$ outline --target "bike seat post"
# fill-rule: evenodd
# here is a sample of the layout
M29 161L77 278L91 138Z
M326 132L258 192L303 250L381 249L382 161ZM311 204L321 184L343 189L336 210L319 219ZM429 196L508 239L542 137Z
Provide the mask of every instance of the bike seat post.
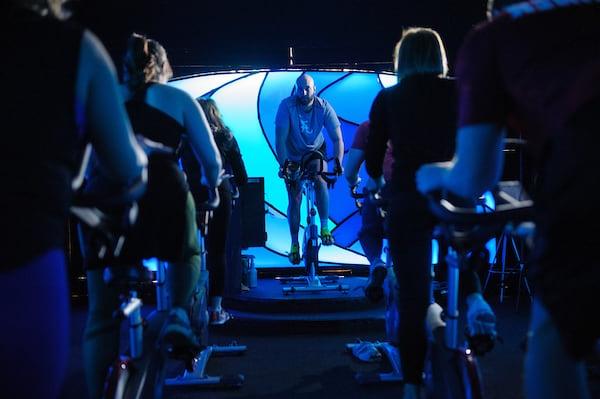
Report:
M169 304L168 292L166 288L166 274L167 262L161 261L159 260L157 263L157 274L156 289L157 307L157 311L163 311L168 310Z
M129 293L129 297L122 303L119 313L124 317L127 317L129 321L129 330L130 354L133 359L137 359L141 357L143 353L143 322L141 312L142 302L138 297L137 290L131 289Z
M451 247L448 250L447 265L448 263L448 277L447 275L448 284L446 318L445 339L446 347L455 349L458 348L458 325L459 313L458 306L459 288L460 254Z
M207 271L206 258L207 253L205 246L205 238L208 233L208 226L210 219L211 215L210 211L203 211L199 213L199 218L200 223L198 227L198 240L200 252L201 262L201 271Z

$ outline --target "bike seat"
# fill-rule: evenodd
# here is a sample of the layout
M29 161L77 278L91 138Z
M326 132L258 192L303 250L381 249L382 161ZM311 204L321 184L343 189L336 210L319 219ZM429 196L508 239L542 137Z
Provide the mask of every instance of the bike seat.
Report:
M457 197L453 197L447 193L436 193L428 195L430 212L439 220L437 228L438 233L445 238L452 247L460 252L484 246L486 242L508 228L513 230L518 225L523 222L532 220L533 216L534 203L524 192L518 182L510 181L500 182L492 194L496 202L496 208L481 211L481 204L477 202L469 202Z

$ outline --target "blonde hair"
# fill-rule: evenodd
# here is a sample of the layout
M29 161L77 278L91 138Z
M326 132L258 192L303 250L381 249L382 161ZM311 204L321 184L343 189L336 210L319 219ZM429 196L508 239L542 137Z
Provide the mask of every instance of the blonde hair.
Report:
M49 14L58 19L62 20L68 18L71 14L66 10L63 7L67 0L12 0L12 2L23 7L30 9L42 15L47 15Z
M445 49L440 36L435 30L427 28L417 27L412 27L403 31L401 40L396 45L394 51L394 67L399 81L405 77L416 74L436 74L444 77L448 71L447 58Z

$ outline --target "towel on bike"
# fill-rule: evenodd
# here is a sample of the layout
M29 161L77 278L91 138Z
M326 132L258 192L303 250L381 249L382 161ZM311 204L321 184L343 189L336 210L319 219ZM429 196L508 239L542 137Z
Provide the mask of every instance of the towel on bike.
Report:
M370 362L368 363L378 362L382 360L382 355L377 349L376 345L372 342L359 340L359 343L355 344L352 348L352 354L358 359L364 362Z

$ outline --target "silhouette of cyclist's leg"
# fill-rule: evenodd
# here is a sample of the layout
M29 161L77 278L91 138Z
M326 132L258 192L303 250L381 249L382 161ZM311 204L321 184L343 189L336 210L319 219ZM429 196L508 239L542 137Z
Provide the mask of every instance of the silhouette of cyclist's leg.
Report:
M587 388L586 373L583 361L577 361L567 352L556 327L549 313L539 300L535 299L532 307L532 311L528 349L525 360L525 382L526 398L531 399L571 398L578 399L591 398Z

